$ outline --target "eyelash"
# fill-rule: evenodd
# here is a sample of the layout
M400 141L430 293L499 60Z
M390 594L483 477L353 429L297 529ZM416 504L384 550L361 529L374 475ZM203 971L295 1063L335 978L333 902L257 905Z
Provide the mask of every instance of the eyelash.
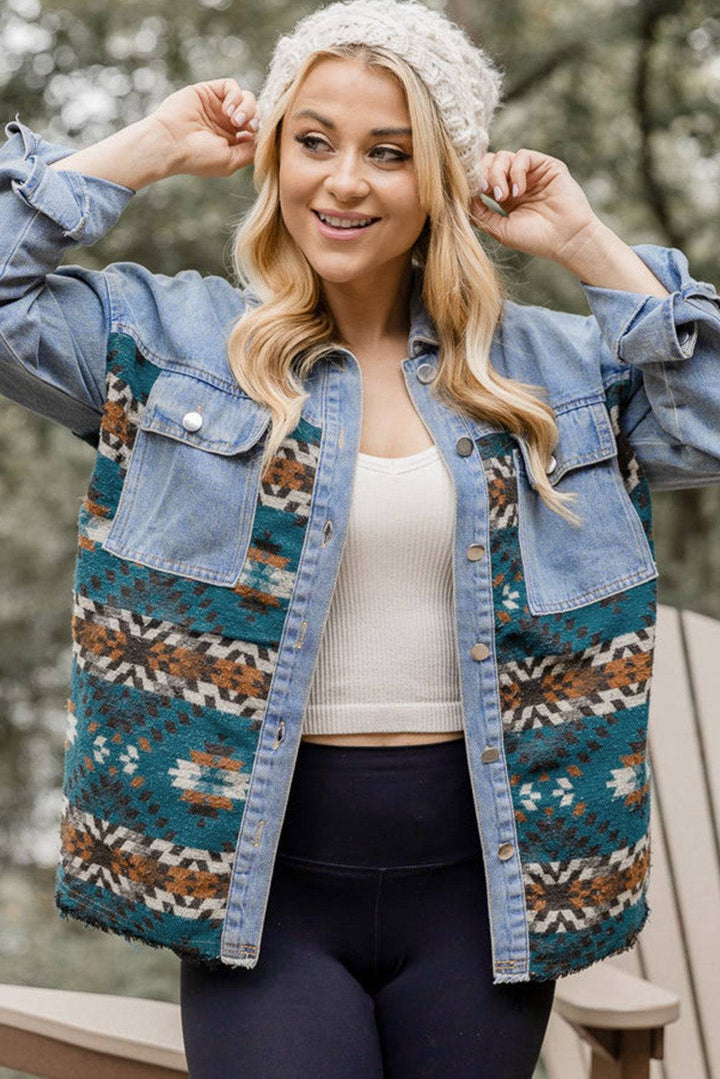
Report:
M317 152L309 147L309 143L324 143L325 140L317 136L308 135L304 136L294 135L295 141L305 146L311 154ZM377 150L382 150L395 156L383 159L386 161L402 161L408 159L410 155L389 147L376 147Z

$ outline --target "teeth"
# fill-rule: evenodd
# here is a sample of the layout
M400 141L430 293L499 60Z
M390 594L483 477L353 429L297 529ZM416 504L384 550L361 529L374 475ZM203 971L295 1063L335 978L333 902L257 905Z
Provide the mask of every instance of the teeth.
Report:
M373 219L369 218L352 222L336 217L329 217L318 212L318 215L322 221L336 227L345 228L360 227L371 223Z

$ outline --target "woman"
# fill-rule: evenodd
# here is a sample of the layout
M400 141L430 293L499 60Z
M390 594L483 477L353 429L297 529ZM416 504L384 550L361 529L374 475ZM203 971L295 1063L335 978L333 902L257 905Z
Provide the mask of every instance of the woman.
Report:
M487 151L489 122L499 99L500 71L447 18L414 2L355 0L316 11L277 44L260 98L229 78L182 88L140 122L76 154L44 142L16 119L0 158L8 220L0 281L0 390L98 446L98 457L80 513L61 852L55 900L61 913L179 954L183 1032L192 1077L530 1077L537 1062L558 978L632 945L646 921L650 769L644 750L656 615L649 488L717 483L720 478L719 300L712 285L692 279L682 252L645 245L632 250L597 218L563 162L533 149ZM58 264L71 244L95 242L138 189L172 173L225 177L254 160L258 198L239 225L234 251L242 290L219 277L153 275L135 263L115 263L101 272ZM580 279L594 311L588 318L509 302L472 225L513 248L561 263Z

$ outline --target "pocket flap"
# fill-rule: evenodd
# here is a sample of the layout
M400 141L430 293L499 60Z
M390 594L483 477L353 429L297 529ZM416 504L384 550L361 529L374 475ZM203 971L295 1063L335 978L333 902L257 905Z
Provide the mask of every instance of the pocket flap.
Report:
M558 438L552 453L556 463L554 468L545 474L553 488L565 474L577 468L617 456L617 446L606 404L599 400L591 403L584 402L556 414ZM530 463L527 443L524 437L516 435L525 468L531 487L537 487Z
M232 392L209 383L198 377L173 370L165 370L160 373L150 392L140 424L142 430L157 433L209 452L230 455L248 450L258 441L270 422L271 414L269 409L240 392Z

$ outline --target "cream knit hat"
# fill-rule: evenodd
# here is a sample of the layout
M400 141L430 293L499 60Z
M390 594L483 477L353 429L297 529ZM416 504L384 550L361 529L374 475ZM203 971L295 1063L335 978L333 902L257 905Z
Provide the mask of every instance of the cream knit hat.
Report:
M314 12L300 20L291 32L277 39L264 84L257 98L257 117L261 128L281 95L294 78L302 62L316 50L335 44L360 43L381 46L396 53L408 62L427 86L467 174L471 196L479 194L485 180L482 159L488 147L491 118L500 99L503 71L480 48L474 45L461 27L442 14L415 0L339 0Z

